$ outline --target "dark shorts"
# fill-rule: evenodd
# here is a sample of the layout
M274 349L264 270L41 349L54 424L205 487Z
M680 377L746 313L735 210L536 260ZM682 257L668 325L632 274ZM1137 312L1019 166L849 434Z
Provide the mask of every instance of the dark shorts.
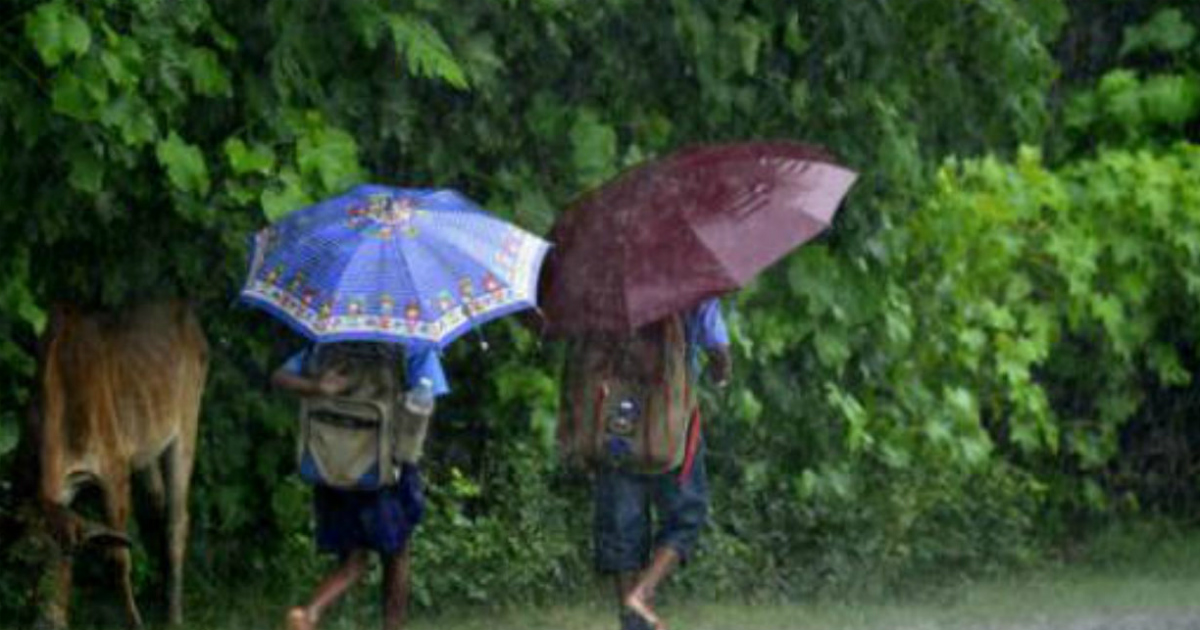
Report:
M344 555L356 549L369 549L385 554L393 554L403 551L411 534L423 516L424 502L421 477L417 467L405 463L399 483L377 491L352 491L316 486L314 493L314 510L316 518L316 544L321 551Z
M614 469L602 469L597 472L594 493L594 545L596 568L603 573L637 571L645 566L653 549L668 546L674 549L682 559L687 559L694 548L708 516L709 498L704 461L704 445L700 442L690 475L682 480L678 469L664 474L637 474ZM658 529L652 536L651 510L657 513Z

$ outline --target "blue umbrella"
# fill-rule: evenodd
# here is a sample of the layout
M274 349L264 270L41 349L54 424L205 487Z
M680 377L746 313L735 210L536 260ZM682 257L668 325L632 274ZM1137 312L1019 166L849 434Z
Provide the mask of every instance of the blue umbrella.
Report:
M455 191L362 185L347 193L294 212L254 235L248 278L240 294L243 301L272 313L315 342L354 341L380 341L441 348L477 325L535 305L538 274L550 244L536 236L491 215Z

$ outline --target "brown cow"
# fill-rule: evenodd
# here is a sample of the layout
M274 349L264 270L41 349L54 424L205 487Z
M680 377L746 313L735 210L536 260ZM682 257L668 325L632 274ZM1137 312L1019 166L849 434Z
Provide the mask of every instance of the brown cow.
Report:
M131 474L144 471L153 500L164 513L167 527L168 613L171 624L181 622L183 562L188 526L187 496L194 459L200 403L207 371L207 343L193 311L181 301L148 304L114 314L91 315L68 309L55 309L41 352L41 419L35 426L40 461L39 498L62 552L54 568L54 591L43 614L53 627L66 627L71 577L71 555L81 543L96 539L113 543L111 551L118 567L129 623L139 627L142 621L132 593L130 551L124 533L131 508ZM94 484L102 493L105 525L92 524L75 514L69 507L78 490Z

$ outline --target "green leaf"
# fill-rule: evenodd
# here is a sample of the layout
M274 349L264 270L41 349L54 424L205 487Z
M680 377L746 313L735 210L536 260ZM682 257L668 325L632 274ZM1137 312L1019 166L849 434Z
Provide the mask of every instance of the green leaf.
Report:
M55 0L40 5L26 17L25 26L26 37L34 45L43 61L49 67L57 67L67 55L81 56L89 50L91 43L91 35L89 27L79 14L60 0Z
M39 306L30 281L30 250L19 244L12 248L9 257L2 262L7 264L0 278L0 312L16 314L18 320L27 323L40 335L46 324L46 314Z
M364 174L358 160L358 146L353 136L343 130L329 126L319 125L312 128L300 138L297 144L297 164L302 175L317 177L326 193L338 192L364 180Z
M792 10L785 21L785 26L784 43L787 49L797 56L804 55L811 43L805 37L801 29L799 17L799 12Z
M100 59L109 79L116 85L122 87L132 87L140 81L145 66L143 54L140 45L136 39L125 37L116 38L115 44L101 53Z
M1123 57L1135 52L1146 50L1172 53L1182 51L1190 46L1196 38L1196 27L1187 22L1182 12L1175 8L1161 9L1145 24L1134 27L1125 27L1124 40L1119 54Z
M738 415L742 420L750 424L754 424L760 419L763 409L763 404L755 394L747 388L740 388L736 399Z
M613 128L603 123L595 112L589 109L582 109L572 125L569 133L572 149L572 162L580 184L586 187L593 186L612 176L616 170L617 144L617 134Z
M951 426L941 418L935 417L928 417L922 424L922 432L927 440L934 444L942 445L951 443L953 439L953 435Z
M759 54L763 43L763 30L762 25L752 19L737 23L734 27L734 38L737 43L742 71L751 76L757 75Z
M1160 343L1155 343L1150 345L1147 352L1147 359L1151 367L1157 374L1160 381L1165 385L1182 387L1190 384L1193 376L1183 364L1176 350L1171 346Z
M207 165L199 148L184 141L173 129L166 139L156 144L156 156L160 165L166 169L171 184L177 189L186 193L207 194L210 184Z
M70 174L68 181L73 188L82 192L93 194L98 194L102 190L105 166L103 161L92 151L83 148L69 152Z
M1031 453L1037 450L1040 442L1036 425L1031 422L1014 419L1010 424L1009 439L1025 453Z
M1129 127L1135 127L1141 123L1143 118L1141 95L1139 89L1140 83L1135 73L1129 70L1122 69L1110 72L1103 76L1097 89L1103 103L1104 112L1114 121Z
M846 421L846 432L845 439L847 447L851 452L857 452L869 447L874 443L874 439L868 430L868 423L869 417L866 410L853 394L847 392L832 382L827 382L825 386L827 402L838 411L841 418Z
M977 426L979 415L975 399L969 390L959 387L946 386L943 391L943 405L949 415L957 425L969 427Z
M832 327L827 327L815 334L813 338L818 357L822 365L839 371L844 367L851 355L851 349L847 341L845 333Z
M1144 82L1141 95L1147 119L1152 122L1156 122L1179 127L1200 116L1200 78L1175 75L1157 75L1149 78Z
M314 203L304 187L302 178L294 170L286 169L279 175L279 181L273 186L263 191L260 198L264 215L268 221L274 222L293 211Z
M54 77L51 94L52 107L55 112L82 121L90 121L95 119L97 115L95 102L89 95L85 82L78 74L72 71L61 71Z
M986 432L980 432L973 436L959 436L956 441L960 457L968 466L977 467L987 463L989 456L994 452L994 445Z
M19 420L12 414L5 412L0 414L0 458L3 458L13 451L17 445L19 440L19 433L18 428L20 424Z
M540 90L533 95L530 106L524 111L524 119L531 132L543 142L552 141L567 133L570 118L571 110L563 104L558 95L548 90Z
M375 51L387 30L387 14L376 2L348 2L343 4L352 31L368 49Z
M123 143L133 147L138 147L156 141L161 135L151 107L140 95L125 93L108 102L100 112L100 122L107 127L119 129Z
M218 59L215 52L209 49L200 47L191 47L184 53L185 65L196 93L207 96L229 96L232 92L229 75Z
M428 22L416 17L398 14L389 14L387 19L397 52L404 55L409 71L416 76L438 79L458 89L465 89L469 87L465 72L438 31Z
M1108 334L1114 339L1121 339L1123 331L1123 325L1125 321L1124 310L1119 299L1113 295L1095 294L1090 301L1090 309L1093 316L1100 320Z
M249 148L240 138L232 138L226 141L224 148L228 161L233 172L238 175L243 175L252 173L265 175L270 173L275 165L275 155L268 146L256 144Z
M541 189L533 186L523 188L515 202L514 216L520 224L537 233L544 233L550 230L554 220L556 209Z
M1098 117L1098 100L1095 93L1088 91L1073 95L1068 99L1063 116L1064 122L1068 128L1081 131L1089 129L1094 123Z

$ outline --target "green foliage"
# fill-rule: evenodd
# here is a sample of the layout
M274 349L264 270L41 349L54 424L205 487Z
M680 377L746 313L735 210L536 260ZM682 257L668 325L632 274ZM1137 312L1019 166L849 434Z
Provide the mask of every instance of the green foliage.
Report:
M1161 130L1178 132L1188 123L1200 116L1200 79L1197 75L1161 74L1142 79L1130 70L1116 70L1104 76L1096 92L1085 92L1078 95L1071 101L1067 114L1069 128L1091 139L1095 137L1119 144L1136 142Z
M202 195L207 194L210 184L208 172L202 152L196 147L183 140L172 130L166 139L156 145L156 155L160 164L166 169L171 184L182 192Z
M1108 151L1055 172L1045 168L1036 152L1025 151L1012 166L985 160L950 165L940 176L939 192L917 219L914 243L925 250L917 277L929 291L951 290L928 321L948 331L972 331L968 347L936 357L943 379L951 374L969 375L970 390L990 393L981 402L992 436L1003 437L1021 453L1046 455L1054 467L1068 461L1078 470L1099 471L1118 455L1116 435L1139 409L1147 375L1155 375L1164 386L1184 385L1191 379L1175 350L1196 342L1188 331L1175 329L1181 314L1195 309L1200 296L1190 270L1199 262L1193 241L1200 214L1194 187L1200 164L1195 146L1183 145L1164 153ZM1079 365L1105 366L1083 378Z
M59 65L67 55L81 56L88 52L91 45L91 32L82 17L63 2L50 2L41 5L26 18L26 36L35 46L40 56L47 66L53 67Z
M1200 118L1200 55L1195 54L1196 27L1193 21L1200 20L1200 15L1189 18L1177 8L1164 8L1157 11L1146 23L1125 28L1119 54L1124 66L1106 72L1095 86L1083 86L1072 93L1068 101L1065 114L1066 128L1074 145L1086 150L1096 146L1136 146L1151 142L1170 144L1194 121ZM1166 60L1136 65L1138 59L1153 55L1166 56Z
M685 585L696 592L813 593L851 587L867 571L887 587L944 564L960 575L1026 561L1036 540L1034 515L1050 505L1109 498L1122 429L1145 413L1151 389L1194 387L1196 270L1196 151L1177 137L1195 123L1198 103L1190 14L1165 12L1127 35L1126 59L1162 64L1115 71L1072 102L1068 117L1069 162L1043 161L1035 148L1049 128L1056 67L1049 47L1068 22L1067 3L1006 0L925 0L901 3L747 0L459 3L411 2L36 2L23 0L0 35L0 114L1 230L22 245L0 250L0 427L13 427L33 388L32 340L55 300L110 306L161 294L187 294L197 302L214 350L193 493L192 585L267 579L293 590L307 589L322 565L311 551L307 490L294 480L293 409L265 388L266 375L300 342L261 314L229 306L245 272L246 236L286 213L363 181L457 188L500 215L541 231L576 196L633 164L691 142L781 136L822 143L863 174L829 238L790 257L730 301L739 382L724 399L707 399L716 524ZM492 352L463 340L446 353L455 392L439 414L428 467L430 511L416 542L414 595L421 606L542 601L583 586L587 572L587 493L563 480L552 453L557 351L513 324L489 325ZM8 584L0 584L0 609L16 606Z
M1179 9L1171 8L1158 11L1147 23L1126 28L1124 32L1124 41L1119 51L1122 57L1144 51L1174 53L1182 52L1192 45L1196 38L1196 26L1190 23Z

